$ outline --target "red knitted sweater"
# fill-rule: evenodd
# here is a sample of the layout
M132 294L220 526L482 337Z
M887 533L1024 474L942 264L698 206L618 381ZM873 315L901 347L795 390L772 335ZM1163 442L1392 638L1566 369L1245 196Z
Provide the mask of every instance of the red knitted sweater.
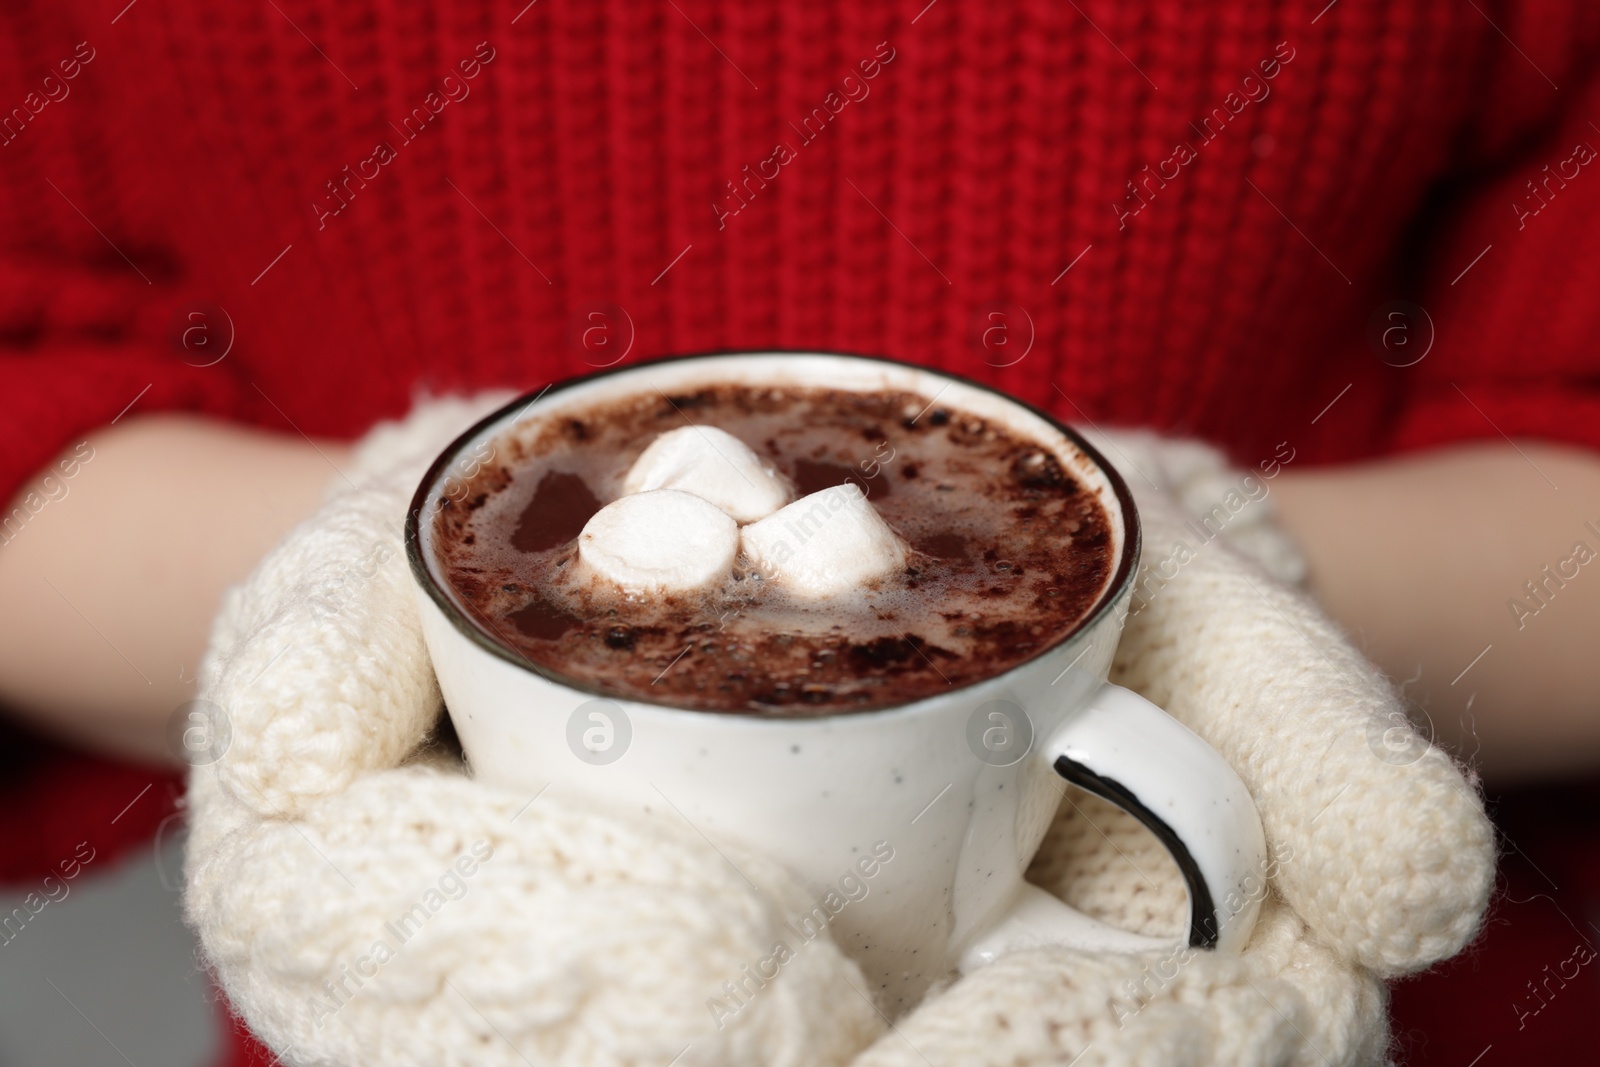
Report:
M1286 442L1307 460L1340 460L1457 439L1536 436L1600 446L1599 170L1600 10L1580 0L1245 0L1214 4L936 0L887 4L713 0L424 4L382 0L214 4L181 0L12 0L0 23L0 491L7 493L93 429L126 415L189 409L292 433L352 436L407 407L415 393L505 385L528 388L618 360L710 349L787 347L885 353L980 377L1069 419L1145 425L1211 439L1254 464Z
M1584 250L1600 232L1600 179L1585 162L1600 145L1599 9L1577 2L1361 0L1200 4L756 3L343 3L209 4L190 0L8 4L0 80L0 394L6 396L0 490L125 410L197 409L294 433L349 435L405 408L418 388L533 387L615 358L723 348L829 348L888 354L972 373L1069 418L1142 424L1213 439L1253 462L1287 439L1302 456L1331 460L1454 438L1539 435L1600 444L1600 358L1593 352L1600 260ZM1393 320L1384 305L1403 298L1427 311Z

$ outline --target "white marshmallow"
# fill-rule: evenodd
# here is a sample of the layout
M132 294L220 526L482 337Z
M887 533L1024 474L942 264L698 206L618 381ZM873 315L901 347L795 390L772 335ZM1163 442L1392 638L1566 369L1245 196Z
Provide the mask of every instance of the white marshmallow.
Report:
M774 581L792 593L805 598L824 598L847 593L861 584L885 577L906 565L906 545L869 502L859 486L852 482L815 492L740 530L742 551L768 580Z
M644 450L624 477L623 492L627 494L664 489L688 491L718 506L742 525L766 517L789 502L792 494L787 481L740 439L714 426L687 426L661 434Z
M605 506L588 521L578 539L579 560L596 574L628 591L649 593L696 590L712 587L731 571L739 545L739 527L729 515L699 496L677 490L658 490L624 496Z

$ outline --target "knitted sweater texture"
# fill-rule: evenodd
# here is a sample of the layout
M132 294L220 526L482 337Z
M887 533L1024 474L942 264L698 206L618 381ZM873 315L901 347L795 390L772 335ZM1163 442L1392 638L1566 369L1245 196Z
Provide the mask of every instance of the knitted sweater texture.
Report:
M0 296L0 489L120 414L191 408L288 432L348 436L407 409L415 389L529 388L618 359L719 348L822 347L892 355L972 374L1070 419L1143 426L1214 441L1252 465L1289 437L1307 459L1343 458L1449 439L1534 434L1600 445L1595 355L1600 261L1579 251L1600 229L1600 198L1584 160L1598 146L1600 9L1577 1L1362 0L1222 3L745 3L728 0L409 4L386 0L238 5L19 0L0 17ZM1394 334L1384 305L1401 298L1421 307Z

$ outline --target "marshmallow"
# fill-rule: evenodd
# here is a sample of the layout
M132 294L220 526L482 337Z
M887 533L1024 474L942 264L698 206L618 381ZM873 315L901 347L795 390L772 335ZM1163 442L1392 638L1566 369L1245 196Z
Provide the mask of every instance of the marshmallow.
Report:
M869 502L859 486L852 482L815 492L740 530L742 550L763 575L796 595L807 598L824 598L847 593L861 584L885 577L906 565L906 545Z
M629 494L666 488L692 493L718 506L742 525L766 517L789 502L792 494L786 480L738 438L716 427L687 426L658 435L637 459L624 478L623 493Z
M699 496L677 490L657 490L624 496L602 508L586 524L578 538L578 559L592 571L629 592L670 592L709 588L731 572L739 544L739 527L729 515Z

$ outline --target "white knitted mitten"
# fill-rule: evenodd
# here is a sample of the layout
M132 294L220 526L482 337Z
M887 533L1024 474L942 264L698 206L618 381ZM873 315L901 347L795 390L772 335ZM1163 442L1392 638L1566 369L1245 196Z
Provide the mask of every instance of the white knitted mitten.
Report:
M1115 677L1171 710L1233 762L1256 799L1277 865L1255 936L1243 956L1100 957L1061 949L1016 953L953 984L888 1030L865 996L860 971L823 935L803 948L768 987L720 1030L705 1012L706 996L780 939L784 922L809 907L809 897L776 865L723 844L736 866L679 820L617 820L468 780L453 755L431 741L442 707L420 634L398 529L411 492L431 458L457 432L505 398L434 402L368 436L326 503L225 598L201 678L215 713L210 744L193 760L186 908L220 984L254 1031L290 1065L441 1064L705 1065L1064 1064L1088 1050L1081 1063L1357 1063L1383 1057L1383 976L1414 970L1456 951L1475 930L1490 887L1491 835L1475 796L1448 759L1396 725L1399 706L1384 682L1305 599L1222 541L1235 540L1289 580L1296 556L1267 520L1264 501L1224 515L1225 539L1201 545L1181 508L1235 478L1209 450L1126 437L1106 451L1127 472L1145 519L1144 606L1128 621ZM1145 933L1181 931L1186 907L1177 868L1141 826L1092 797L1072 791L1030 875L1086 911ZM1185 536L1193 558L1159 571ZM1137 454L1150 483L1123 461Z
M1095 955L1063 949L1016 952L929 998L855 1063L855 1067L999 1064L1297 1065L1327 1067L1388 1062L1385 978L1418 971L1459 951L1477 930L1493 884L1493 834L1476 791L1449 757L1412 731L1391 686L1296 586L1304 577L1304 561L1273 520L1269 487L1284 455L1249 473L1230 468L1213 448L1128 431L1088 436L1124 475L1139 505L1145 545L1134 598L1111 678L1139 692L1192 728L1234 765L1257 803L1273 861L1260 919L1246 951L1233 957L1183 949L1144 957ZM1177 937L1186 923L1184 880L1167 852L1141 823L1104 801L1071 787L1028 877L1087 913L1128 929Z
M367 436L320 512L301 525L225 598L202 673L202 695L216 709L212 744L202 744L190 777L185 909L221 987L253 1030L292 1067L569 1064L590 1066L826 1067L845 1063L884 1028L871 1004L850 990L865 985L857 967L821 937L785 966L784 976L721 1031L711 1026L705 999L744 965L769 954L786 921L808 909L811 899L776 864L725 846L738 869L682 822L628 823L478 784L430 740L443 707L421 637L400 530L408 500L427 465L452 437L508 397L436 401Z

